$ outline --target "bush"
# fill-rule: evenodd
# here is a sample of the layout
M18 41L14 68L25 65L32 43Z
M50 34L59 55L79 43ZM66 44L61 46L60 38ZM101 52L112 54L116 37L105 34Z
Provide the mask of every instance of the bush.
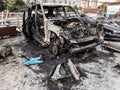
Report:
M24 7L26 5L24 1L22 0L12 0L12 3L11 0L7 0L7 3L8 9L10 12L14 12L21 11L21 7Z
M0 0L0 12L6 9L7 5L5 0Z

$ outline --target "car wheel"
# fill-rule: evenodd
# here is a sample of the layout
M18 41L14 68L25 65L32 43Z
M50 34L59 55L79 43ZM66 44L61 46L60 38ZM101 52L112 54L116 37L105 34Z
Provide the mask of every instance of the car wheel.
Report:
M58 50L58 46L56 45L51 45L51 53L55 55L57 55L59 51Z
M50 53L54 54L52 55L57 55L59 52L59 47L57 41L57 39L56 39L52 40L52 41L50 45Z
M28 26L26 24L23 28L23 33L26 38L29 38Z

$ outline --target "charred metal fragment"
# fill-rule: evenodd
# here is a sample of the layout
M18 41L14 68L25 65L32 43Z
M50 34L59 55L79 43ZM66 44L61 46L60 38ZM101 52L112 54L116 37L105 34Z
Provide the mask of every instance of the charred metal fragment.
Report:
M5 47L0 47L0 57L4 57L4 58L9 55L12 54L12 48L9 46L3 46Z
M76 67L69 58L67 65L68 64L69 69L71 72L75 80L80 80L80 74Z
M62 79L71 77L72 75L76 81L80 80L80 74L78 70L75 65L74 65L70 59L67 60L69 61L61 63L55 66L53 70L50 74L50 79L54 81Z
M98 42L100 43L94 43L84 46L76 48L69 49L69 52L72 53L78 53L76 52L82 51L89 50L97 46L103 42Z
M103 46L104 48L110 51L116 52L120 52L120 48L119 44L109 43L104 43Z
M70 71L68 69L67 64L63 63L59 64L55 66L53 71L52 71L50 75L50 79L54 81L55 80L59 80L65 78L71 77Z

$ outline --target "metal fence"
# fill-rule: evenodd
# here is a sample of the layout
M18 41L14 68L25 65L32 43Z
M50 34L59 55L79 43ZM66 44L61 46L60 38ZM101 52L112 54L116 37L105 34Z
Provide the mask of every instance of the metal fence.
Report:
M3 24L7 23L18 26L21 26L22 24L23 13L21 12L0 12L0 23Z

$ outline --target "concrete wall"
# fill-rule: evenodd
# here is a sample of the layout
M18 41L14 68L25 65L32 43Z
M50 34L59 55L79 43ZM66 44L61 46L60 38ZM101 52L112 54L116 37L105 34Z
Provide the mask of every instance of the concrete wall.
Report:
M82 13L98 13L96 12L100 10L99 9L91 8L83 8L82 11Z

